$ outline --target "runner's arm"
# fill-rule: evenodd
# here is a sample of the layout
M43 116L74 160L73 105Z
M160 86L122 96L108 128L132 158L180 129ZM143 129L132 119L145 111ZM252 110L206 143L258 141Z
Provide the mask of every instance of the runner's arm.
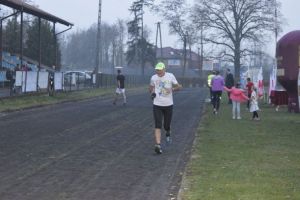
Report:
M182 85L178 83L177 84L173 84L172 90L174 91L178 91L178 90L182 89Z
M149 93L154 93L155 91L154 90L154 86L150 85L149 86Z

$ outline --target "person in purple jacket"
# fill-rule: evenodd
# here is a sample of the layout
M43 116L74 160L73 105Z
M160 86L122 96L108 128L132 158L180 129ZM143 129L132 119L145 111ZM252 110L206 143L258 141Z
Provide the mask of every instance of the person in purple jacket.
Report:
M216 75L213 78L211 83L212 87L212 95L213 113L216 114L217 114L219 110L220 105L220 101L222 94L223 89L225 84L224 82L224 78L221 76L219 71L216 71Z

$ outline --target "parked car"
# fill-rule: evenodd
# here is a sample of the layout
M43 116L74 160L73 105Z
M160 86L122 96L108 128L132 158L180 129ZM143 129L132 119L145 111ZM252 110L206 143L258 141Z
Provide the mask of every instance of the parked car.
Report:
M69 84L73 85L80 84L90 84L92 82L92 78L91 75L83 71L68 71L64 73L64 78L65 84Z

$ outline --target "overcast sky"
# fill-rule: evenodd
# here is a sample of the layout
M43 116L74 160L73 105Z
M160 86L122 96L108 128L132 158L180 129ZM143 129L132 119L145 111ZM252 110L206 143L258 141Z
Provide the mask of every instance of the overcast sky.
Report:
M33 0L39 8L52 14L56 16L64 19L75 24L73 30L81 29L85 29L89 28L92 24L97 23L98 17L98 10L99 0ZM133 19L128 10L130 6L134 0L102 0L102 22L106 22L110 24L115 23L119 19L126 19L124 20ZM156 23L163 20L158 17L152 14L149 10L145 10L145 18L144 16L145 23L152 31L151 37L150 39L155 42L156 28ZM168 37L168 33L167 24L162 24L163 46L176 46L176 40L175 36Z
M73 30L82 29L87 29L92 24L97 22L98 8L99 0L33 0L38 7L41 9L75 24ZM119 18L130 19L130 17L128 9L134 0L102 0L102 20L111 24L115 22ZM300 6L300 0L277 0L282 2L282 12L288 23L284 28L284 32L280 34L278 39L285 34L293 30L300 30L300 16L299 12ZM149 12L146 11L145 20L145 24L152 29L152 34L151 39L155 42L156 27L155 23L163 20ZM168 36L167 24L163 22L162 26L163 30L163 46L169 46L178 47L182 44L177 44L176 40L174 36ZM193 3L193 0L189 1Z

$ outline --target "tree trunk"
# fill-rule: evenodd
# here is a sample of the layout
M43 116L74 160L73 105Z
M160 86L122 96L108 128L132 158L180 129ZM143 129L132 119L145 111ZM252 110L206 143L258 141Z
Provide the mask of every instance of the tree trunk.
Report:
M240 52L240 43L236 44L235 45L234 58L234 62L235 78L235 82L239 82L240 80L240 68L241 66L240 61L241 57Z

